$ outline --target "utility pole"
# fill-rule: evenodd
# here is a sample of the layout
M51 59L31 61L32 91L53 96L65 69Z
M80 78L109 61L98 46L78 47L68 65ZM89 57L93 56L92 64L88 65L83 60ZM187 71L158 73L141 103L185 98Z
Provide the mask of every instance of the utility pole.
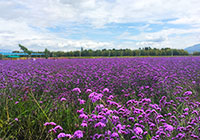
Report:
M141 48L139 48L139 57L141 54Z
M81 58L81 56L83 54L81 54L83 50L83 47L81 47L80 54L79 54Z

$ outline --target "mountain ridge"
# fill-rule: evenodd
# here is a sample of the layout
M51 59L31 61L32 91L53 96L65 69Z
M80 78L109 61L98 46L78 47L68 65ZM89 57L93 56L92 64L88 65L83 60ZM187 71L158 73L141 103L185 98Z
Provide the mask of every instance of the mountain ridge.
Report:
M194 52L200 52L200 43L198 44L196 44L192 46L190 46L184 49L185 51L189 51L187 52L191 54Z

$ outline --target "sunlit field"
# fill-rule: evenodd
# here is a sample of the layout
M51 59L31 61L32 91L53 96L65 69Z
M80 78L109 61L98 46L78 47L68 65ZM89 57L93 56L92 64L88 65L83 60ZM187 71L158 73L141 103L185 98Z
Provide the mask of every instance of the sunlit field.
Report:
M0 139L17 139L21 140L26 139L36 140L55 139L85 139L128 140L132 139L139 140L200 140L200 57L146 57L144 58L108 58L86 59L64 59L50 60L46 59L26 60L4 60L0 61Z

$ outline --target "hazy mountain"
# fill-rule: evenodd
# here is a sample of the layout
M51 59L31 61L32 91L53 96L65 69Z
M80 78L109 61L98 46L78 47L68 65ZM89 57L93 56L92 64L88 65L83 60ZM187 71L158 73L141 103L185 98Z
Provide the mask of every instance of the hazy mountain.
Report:
M200 52L200 44L196 44L196 45L191 46L184 49L185 50L189 52L190 53L192 53L196 51Z

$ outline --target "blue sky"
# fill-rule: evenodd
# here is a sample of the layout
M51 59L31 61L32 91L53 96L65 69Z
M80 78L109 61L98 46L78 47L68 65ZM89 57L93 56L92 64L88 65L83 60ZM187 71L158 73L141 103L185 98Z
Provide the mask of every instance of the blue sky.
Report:
M148 46L158 48L166 47L183 49L189 46L200 43L200 0L181 0L177 1L171 0L119 0L25 0L0 0L0 50L4 49L11 50L19 50L18 43L22 44L32 50L37 51L41 51L47 48L53 51L67 51L80 49L82 47L85 49L110 49L114 48L118 49L125 48L136 49Z

